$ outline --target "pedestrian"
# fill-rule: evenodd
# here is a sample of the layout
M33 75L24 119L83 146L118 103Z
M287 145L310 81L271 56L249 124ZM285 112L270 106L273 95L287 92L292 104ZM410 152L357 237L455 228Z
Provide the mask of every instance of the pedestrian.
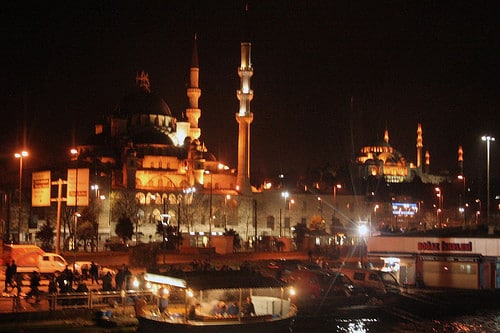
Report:
M55 294L56 296L58 291L57 286L57 279L55 275L51 275L48 286L48 295L49 309L51 309L52 310L54 305L55 305L53 301L55 300Z
M5 280L4 293L7 293L8 291L9 281L11 284L12 276L11 267L10 263L7 262L6 264L5 273Z
M33 271L31 275L30 286L30 290L26 296L25 301L26 299L26 301L32 297L36 298L35 299L35 303L39 303L40 301L40 291L39 293L40 278L39 274L37 271Z
M14 259L13 261L12 259L11 266L12 276L14 276L17 272L17 266Z
M125 266L124 273L124 286L126 290L131 290L132 288L132 284L131 286L132 280L132 274L130 270L129 271L128 266Z
M17 290L17 296L20 297L22 292L23 280L23 274L21 273L16 273L14 277L15 281L15 286Z
M122 290L123 288L125 276L125 273L124 268L125 270L125 265L123 265L122 268L119 269L115 277L115 280L116 290Z
M103 291L112 291L112 277L110 272L108 272L102 277L102 281Z
M89 269L90 277L91 275L91 281L93 285L94 281L95 281L96 284L99 284L98 281L99 274L98 267L95 263L96 262L92 261Z

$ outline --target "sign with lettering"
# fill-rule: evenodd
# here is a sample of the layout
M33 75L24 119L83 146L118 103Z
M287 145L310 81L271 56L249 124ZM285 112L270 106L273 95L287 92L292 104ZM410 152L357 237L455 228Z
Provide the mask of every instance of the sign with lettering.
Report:
M423 251L446 252L453 251L466 252L472 252L472 242L464 243L453 243L444 241L438 242L432 242L428 241L426 242L418 242L417 246L419 251Z
M32 207L46 207L51 205L51 171L42 171L40 172L32 172Z

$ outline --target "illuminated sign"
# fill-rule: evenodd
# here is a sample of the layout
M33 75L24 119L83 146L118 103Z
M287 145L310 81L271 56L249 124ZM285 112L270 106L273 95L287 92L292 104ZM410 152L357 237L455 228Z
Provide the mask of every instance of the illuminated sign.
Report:
M418 242L417 246L419 251L455 251L472 252L472 242L464 243L452 243L443 241L441 242L431 242Z
M418 211L418 207L417 204L413 203L399 203L395 202L397 203L392 203L392 205L393 215L398 216L411 216L415 215Z
M51 205L51 171L43 171L39 172L32 172L32 207L42 207L47 206L47 207Z

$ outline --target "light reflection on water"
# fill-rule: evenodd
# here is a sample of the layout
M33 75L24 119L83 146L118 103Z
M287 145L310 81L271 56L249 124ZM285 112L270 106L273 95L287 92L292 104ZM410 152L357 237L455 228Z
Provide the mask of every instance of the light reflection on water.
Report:
M313 318L308 318L304 323L299 318L292 333L332 333L336 332L343 333L408 333L412 332L423 333L500 333L500 310L482 311L480 312L453 318L437 320L404 321L399 318L346 318L348 319L323 317Z

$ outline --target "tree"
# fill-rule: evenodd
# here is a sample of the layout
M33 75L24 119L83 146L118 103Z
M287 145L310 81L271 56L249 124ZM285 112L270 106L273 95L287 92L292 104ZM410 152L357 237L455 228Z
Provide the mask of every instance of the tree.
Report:
M306 224L304 223L297 223L299 224L295 225L293 232L295 241L296 244L298 249L302 249L302 245L309 230L308 229Z
M128 190L123 190L119 191L113 191L111 194L111 202L113 203L111 209L113 219L119 218L116 227L116 234L124 240L131 239L134 232L134 224L137 226L139 222L139 216L140 206L134 191Z
M126 241L131 239L134 232L134 227L132 222L129 217L128 217L123 216L118 219L118 222L115 229L115 233L124 241L126 242Z
M310 229L313 230L324 230L326 229L326 225L324 220L318 215L314 215L311 217L310 224Z
M225 229L224 235L229 236L233 236L233 249L236 251L240 249L241 247L241 239L238 233L233 229Z
M157 233L162 235L162 245L164 249L175 249L180 241L181 240L181 236L177 233L177 227L174 226L169 223L168 222L164 223L160 220L157 225Z
M45 251L50 251L53 249L54 227L53 227L47 222L46 224L42 225L42 226L39 231L36 232L35 237L37 239L41 241L42 243L41 248Z

